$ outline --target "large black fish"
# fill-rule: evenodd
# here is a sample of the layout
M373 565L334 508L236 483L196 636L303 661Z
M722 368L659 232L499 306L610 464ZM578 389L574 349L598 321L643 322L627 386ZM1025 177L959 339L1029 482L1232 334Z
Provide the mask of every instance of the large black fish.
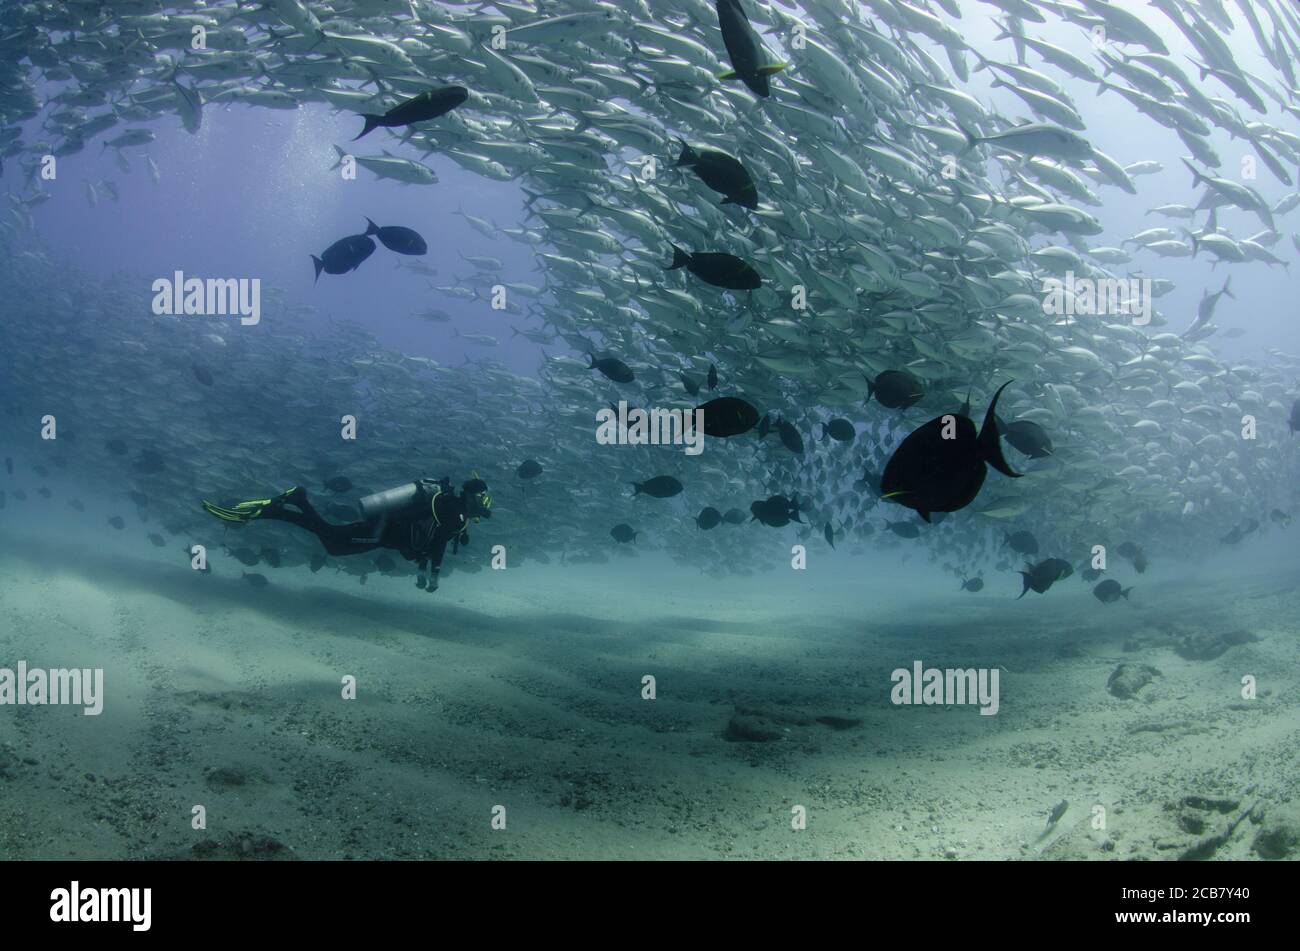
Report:
M784 420L780 420L777 424L778 435L783 445L794 454L800 455L804 454L804 445L801 435L793 425Z
M733 290L752 290L761 287L761 276L753 267L738 257L725 252L701 252L689 253L673 244L673 260L664 270L673 270L685 267L691 273L710 285Z
M1103 603L1113 603L1122 597L1127 599L1132 588L1122 588L1119 582L1109 579L1100 583L1093 588L1093 595Z
M711 189L725 196L722 204L735 203L750 209L757 208L758 200L756 187L748 172L736 158L722 151L705 147L693 148L683 141L681 153L675 166L692 168L703 182Z
M721 79L739 79L757 96L765 98L770 95L769 77L784 68L784 63L771 63L760 39L751 26L739 0L717 0L716 7L724 43L733 69L720 75Z
M707 436L723 438L739 435L750 431L759 421L759 414L756 408L744 400L736 397L722 397L707 402L695 409L703 412L704 432Z
M608 357L598 360L589 352L588 357L590 362L589 369L595 369L611 381L619 383L628 383L634 381L634 373L626 364L616 358Z
M868 401L874 396L881 405L891 409L907 409L924 397L924 386L917 377L905 370L888 370L878 374L874 381L868 381Z
M399 104L382 115L362 114L365 123L362 131L353 141L362 137L377 127L397 127L433 119L445 114L465 102L469 94L468 88L457 85L452 85L432 89Z
M828 437L840 442L850 442L856 437L856 431L852 422L838 417L822 424L823 432L822 437L824 441Z
M324 251L319 257L312 254L311 258L315 266L315 276L317 281L321 272L335 275L347 273L355 269L373 253L376 247L375 243L368 235L360 234L340 239Z
M1073 573L1073 567L1063 559L1050 558L1035 564L1026 563L1027 570L1019 572L1023 578L1023 586L1022 591L1017 600L1021 598L1031 589L1040 594L1045 593L1055 582L1068 577Z
M703 508L695 520L698 528L705 531L710 530L718 525L722 520L722 514L715 508L710 506Z
M635 489L634 496L645 494L655 498L667 498L675 496L683 491L683 484L672 476L662 475L640 482L631 482Z
M423 255L427 253L427 245L422 236L412 229L401 226L378 226L367 217L368 229L363 233L367 236L374 236L388 249L397 253L414 256Z
M1003 458L995 419L996 405L1009 380L995 394L986 412L982 430L977 433L975 425L968 415L969 405L964 406L961 412L937 417L916 430L903 440L886 465L881 482L881 497L913 509L928 523L932 512L952 512L964 508L976 498L987 476L986 464L1013 478L1019 478Z
M757 520L765 525L776 528L782 527L793 521L803 523L799 516L799 504L797 498L789 499L782 495L772 495L768 499L752 502L750 508L752 517L750 521Z

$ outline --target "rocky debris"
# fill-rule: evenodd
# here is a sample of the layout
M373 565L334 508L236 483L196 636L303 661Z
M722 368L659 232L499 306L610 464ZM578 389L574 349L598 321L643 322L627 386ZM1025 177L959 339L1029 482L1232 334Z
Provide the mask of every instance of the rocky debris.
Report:
M1300 859L1300 803L1290 802L1281 806L1270 808L1262 820L1251 846L1252 850L1262 858L1271 860Z
M1239 825L1254 812L1257 804L1253 801L1242 809L1240 799L1218 798L1189 795L1169 807L1175 811L1177 824L1181 832L1202 837L1183 849L1178 856L1178 860L1191 861L1208 859L1230 840ZM1226 817L1226 821L1221 821L1219 817ZM1216 826L1215 831L1207 831Z
M1251 632L1243 630L1237 630L1226 633L1216 633L1204 632L1184 634L1176 640L1174 649L1177 654L1185 659L1201 661L1215 659L1223 654L1232 647L1242 644L1256 642L1261 640Z
M1139 690L1148 684L1157 676L1161 676L1161 672L1150 665L1123 663L1115 668L1107 681L1107 690L1114 696L1120 699L1133 699Z

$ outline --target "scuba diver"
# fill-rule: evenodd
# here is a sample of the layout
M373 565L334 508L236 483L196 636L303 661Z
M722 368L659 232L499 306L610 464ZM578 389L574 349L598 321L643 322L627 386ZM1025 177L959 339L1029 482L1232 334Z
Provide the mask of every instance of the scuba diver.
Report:
M454 553L469 543L468 522L491 517L492 499L483 480L476 474L463 484L459 497L446 477L439 481L421 479L364 497L359 503L363 517L362 521L339 525L328 522L314 509L304 488L294 487L274 498L245 501L226 509L203 499L203 509L225 521L244 523L257 519L270 519L295 524L317 535L329 555L338 556L364 553L380 548L392 549L418 565L417 586L431 593L438 589L438 576L448 542L452 543Z

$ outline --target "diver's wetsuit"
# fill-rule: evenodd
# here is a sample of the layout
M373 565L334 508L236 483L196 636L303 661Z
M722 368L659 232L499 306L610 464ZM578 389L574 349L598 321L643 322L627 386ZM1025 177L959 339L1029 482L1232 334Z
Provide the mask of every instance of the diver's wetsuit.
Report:
M408 511L346 524L330 524L314 508L303 489L298 489L288 498L264 511L259 518L285 521L317 534L328 554L335 556L358 554L381 548L395 550L408 560L417 562L420 573L416 584L426 588L425 571L432 569L427 585L429 592L437 589L437 578L448 543L454 541L456 548L469 543L466 500L444 483L439 491L439 483L423 480L416 483L419 488L417 499Z

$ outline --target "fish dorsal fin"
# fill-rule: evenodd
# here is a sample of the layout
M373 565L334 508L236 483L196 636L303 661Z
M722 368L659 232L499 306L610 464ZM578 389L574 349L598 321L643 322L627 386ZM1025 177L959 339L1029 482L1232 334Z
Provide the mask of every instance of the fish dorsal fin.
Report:
M1022 475L1012 470L1002 454L1000 435L996 420L996 407L1003 390L1014 381L1009 381L997 390L986 412L982 428L978 437L979 452L984 460L1004 475L1014 478L1018 478Z

